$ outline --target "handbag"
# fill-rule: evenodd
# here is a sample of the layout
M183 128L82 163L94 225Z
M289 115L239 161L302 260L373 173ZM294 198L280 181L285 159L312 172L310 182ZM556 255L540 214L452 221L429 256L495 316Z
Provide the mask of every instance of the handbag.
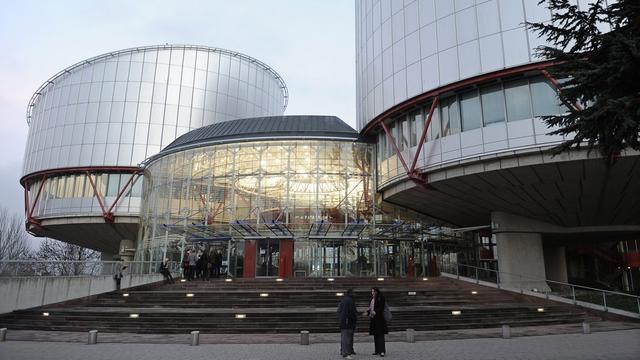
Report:
M383 313L383 315L385 322L390 322L392 319L392 314L387 304L385 302Z

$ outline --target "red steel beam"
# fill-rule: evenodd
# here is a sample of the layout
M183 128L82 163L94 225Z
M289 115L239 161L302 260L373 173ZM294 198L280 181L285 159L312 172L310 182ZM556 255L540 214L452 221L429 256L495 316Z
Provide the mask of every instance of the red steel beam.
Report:
M29 207L30 203L29 202L29 183L28 178L25 182L24 187L24 201L25 213L25 217L28 217Z
M388 127L384 122L380 122L381 127L383 128L387 136L388 140L393 146L393 147L405 170L405 171L409 172L409 169L406 163L393 138Z
M558 82L556 78L551 75L548 71L543 69L541 72L551 83L555 88L561 100L567 104L571 104L569 102L563 99L563 96ZM583 110L582 106L577 102L573 103L575 104L572 104L574 108L574 111L579 111Z
M41 180L36 197L35 196L34 202L31 207L28 214L28 219L31 219L33 216L33 211L34 211L36 206L37 206L40 195L45 182L46 182L47 177L48 176L44 175Z
M93 180L89 171L86 171L85 173L89 180L94 192L94 195L97 199L102 210L104 219L108 221L109 221L107 213L100 194Z
M28 179L44 175L50 176L54 175L71 174L80 174L88 172L102 172L137 173L141 173L144 171L141 168L133 166L97 166L93 167L69 167L53 169L49 169L36 172L23 176L20 181L24 188L26 182Z
M107 212L107 216L113 217L113 213L112 212L124 193L128 187L132 182L135 176L139 175L135 173L133 173L129 178L128 180L119 192L116 197L116 198L112 204Z
M439 101L439 97L437 96L432 100L432 104L427 118L425 122L418 146L410 169L409 168L409 173L412 174L415 172L415 168L420 154L423 147L427 132L431 122L433 114L436 108Z

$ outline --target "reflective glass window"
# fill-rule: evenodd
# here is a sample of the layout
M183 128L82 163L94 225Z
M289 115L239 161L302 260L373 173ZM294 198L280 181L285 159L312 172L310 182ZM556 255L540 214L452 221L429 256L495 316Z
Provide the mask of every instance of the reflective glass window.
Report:
M425 141L434 140L440 138L441 134L441 127L440 112L437 106L433 112L427 133L427 137L426 137ZM432 108L430 103L425 109L425 120L428 119L430 109Z
M474 90L460 95L460 101L462 124L462 131L466 131L478 128L482 126L482 113L477 91Z
M410 146L413 147L417 145L419 139L422 134L423 126L424 126L423 122L424 122L421 110L410 113L411 126L410 139Z
M485 125L498 122L505 122L505 115L504 98L501 85L497 85L481 89L482 106L483 112L482 110Z
M442 132L443 136L446 136L458 133L460 132L460 120L458 104L455 96L443 100L441 103L440 108L442 124Z
M520 81L512 81L504 84L507 115L508 121L515 121L524 119L528 119L532 117L531 104L531 100L528 83L525 79Z
M555 91L543 78L539 78L531 81L531 90L534 116L541 116L558 114L560 111L559 100Z

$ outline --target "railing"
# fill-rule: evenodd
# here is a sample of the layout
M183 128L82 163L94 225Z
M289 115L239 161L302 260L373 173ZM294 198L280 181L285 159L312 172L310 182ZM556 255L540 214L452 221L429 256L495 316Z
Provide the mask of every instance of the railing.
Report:
M82 261L65 261L43 260L0 260L0 277L31 276L87 276L114 275L119 268L123 268L122 275L141 275L158 273L160 261L98 261L94 260ZM179 264L174 262L168 262L169 269L173 272L179 272Z
M484 282L495 283L496 287L523 293L537 293L548 299L556 297L568 300L574 304L606 311L614 309L632 313L640 318L640 296L624 293L588 287L550 280L529 277L524 275L504 272L463 264L439 264L442 271L458 278L463 277L474 279L476 283ZM506 284L501 280L507 277L513 280ZM536 287L536 283L543 285L547 285L549 289Z

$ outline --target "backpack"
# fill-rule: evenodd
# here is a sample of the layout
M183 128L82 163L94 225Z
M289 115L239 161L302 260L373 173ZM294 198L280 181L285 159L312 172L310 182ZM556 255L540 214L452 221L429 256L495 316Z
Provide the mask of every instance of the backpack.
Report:
M383 316L386 323L390 322L392 319L392 314L387 304L385 303L383 312Z

